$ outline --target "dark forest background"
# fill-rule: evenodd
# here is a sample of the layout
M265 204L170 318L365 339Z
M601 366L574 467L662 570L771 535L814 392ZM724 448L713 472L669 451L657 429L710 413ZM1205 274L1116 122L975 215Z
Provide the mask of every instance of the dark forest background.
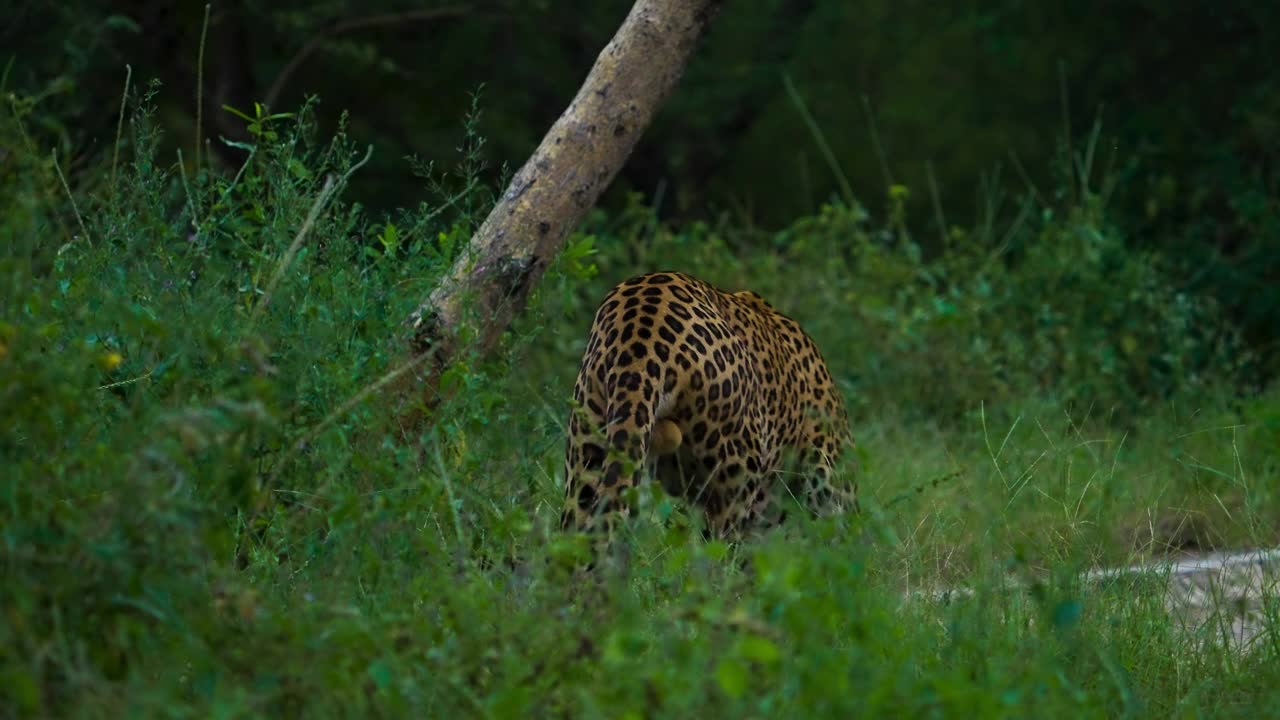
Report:
M935 245L937 223L967 227L1002 200L1007 208L1020 195L1062 186L1053 175L1097 131L1096 176L1109 169L1110 211L1131 243L1168 255L1182 269L1186 290L1215 295L1270 362L1280 328L1269 314L1280 299L1280 215L1276 214L1280 143L1280 81L1276 76L1280 6L1266 3L1171 3L1159 1L848 2L844 0L762 0L729 7L607 197L606 208L619 209L630 191L640 193L664 219L731 218L737 223L777 229L843 190L818 143L827 143L854 199L880 212L891 184L904 186L922 245ZM490 175L522 162L562 109L629 7L627 0L416 3L390 0L299 2L226 1L212 5L205 52L204 122L212 154L233 168L244 152L218 139L246 140L245 122L220 108L225 103L249 113L257 101L280 113L296 109L308 94L319 95L322 126L331 128L347 110L353 136L378 148L370 165L354 180L351 195L370 208L388 209L417 203L422 188L405 156L441 157L457 146L464 111L481 87L479 127ZM204 5L196 2L20 2L0 29L7 65L4 88L38 99L64 152L82 162L110 149L126 63L140 82L157 77L168 90L156 96L170 143L187 143L194 130L196 79Z

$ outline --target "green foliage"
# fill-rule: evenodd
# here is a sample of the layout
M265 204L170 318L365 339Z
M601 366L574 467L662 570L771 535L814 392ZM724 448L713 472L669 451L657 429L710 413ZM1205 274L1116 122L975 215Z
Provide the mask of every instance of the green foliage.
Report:
M647 232L651 222L641 211L608 223L633 251L616 271L605 265L601 281L615 281L632 267L693 268L727 287L751 287L805 322L834 366L848 369L847 386L862 414L873 416L894 405L908 418L955 418L1037 396L1084 413L1092 409L1121 421L1170 399L1239 383L1248 361L1247 351L1213 299L1176 290L1158 254L1128 249L1098 202L1092 198L1086 205L1036 208L1029 205L998 239L955 230L945 251L927 260L898 219L878 230L863 209L835 203L764 239L729 229L722 233L697 224L681 232ZM768 245L769 252L741 253L735 248Z
M708 220L722 214L777 230L819 210L833 196L907 214L927 258L941 251L951 227L981 224L989 194L974 191L974 179L985 173L996 188L1073 190L1051 161L1087 140L1098 117L1105 124L1096 164L1114 163L1121 177L1107 214L1111 234L1160 258L1177 288L1218 300L1257 360L1250 371L1260 383L1280 374L1280 334L1270 312L1280 300L1280 162L1280 84L1270 69L1279 63L1280 6L1272 3L1067 2L912 3L895 0L759 0L744 8L726 8L603 202L616 214L629 192L643 192L666 218ZM39 119L66 158L95 158L109 149L124 62L176 89L197 86L200 39L206 30L203 124L214 162L235 168L242 151L217 139L251 142L256 125L223 108L225 101L251 118L295 111L315 91L333 102L315 111L323 127L332 128L349 107L353 132L380 148L365 172L353 176L347 195L380 213L417 204L420 190L403 156L444 157L456 144L457 109L479 83L490 88L482 130L490 158L524 159L577 91L583 75L626 14L630 1L477 0L406 3L402 0L237 2L214 12L206 29L201 4L135 0L123 5L86 0L46 3L22 0L0 29L0 91L38 100L47 111ZM172 130L165 155L191 142L198 112L191 91L161 97L158 108ZM892 186L911 188L911 202L895 204L884 192ZM482 178L498 186L494 166Z
M1280 398L1231 387L1239 367L1231 327L1206 298L1178 293L1155 258L1127 250L1101 202L1083 195L1029 211L1021 221L956 231L948 251L929 257L914 244L909 213L890 213L880 226L866 210L834 203L774 234L696 223L670 229L640 202L595 216L555 262L496 358L464 357L441 381L450 398L425 436L405 436L378 395L351 400L395 369L401 322L459 254L493 198L482 174L474 110L455 167L442 174L421 162L425 203L382 215L344 198L347 180L366 169L345 122L322 142L311 101L286 118L251 112L243 165L224 173L166 161L152 94L131 103L117 176L106 162L70 171L45 150L61 132L36 101L19 97L0 125L0 257L0 609L0 713L24 716L257 716L712 717L1258 715L1278 701L1276 604L1254 652L1243 657L1207 640L1215 628L1181 633L1150 591L1091 588L1073 579L1075 570L1179 547L1275 544L1280 531L1276 489ZM755 288L817 336L855 411L864 517L794 522L758 541L733 547L701 541L697 517L649 486L621 550L591 579L571 575L585 544L556 530L564 413L591 314L606 286L641 268L684 268L733 288ZM950 581L977 587L973 597L942 602L906 593ZM960 468L958 477L922 493L915 488ZM1030 592L1010 591L1007 576L1028 582Z

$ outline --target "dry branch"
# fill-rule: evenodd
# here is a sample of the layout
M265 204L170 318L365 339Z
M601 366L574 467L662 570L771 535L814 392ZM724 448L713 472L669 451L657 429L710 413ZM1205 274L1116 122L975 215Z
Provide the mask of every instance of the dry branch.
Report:
M410 318L409 354L412 358L430 357L417 375L415 388L401 388L403 400L424 399L427 409L434 404L439 374L463 351L489 352L526 301L529 293L565 241L625 163L640 136L678 80L720 4L720 0L637 0L621 27L600 54L575 98L549 131L531 157L517 173L446 278ZM405 420L417 419L411 408Z
M322 29L307 41L304 45L286 64L272 83L265 96L264 104L268 107L273 107L291 77L302 64L328 40L337 35L364 29L393 26L402 26L406 24L459 17L470 12L472 7L465 5L458 5L346 19L337 21Z

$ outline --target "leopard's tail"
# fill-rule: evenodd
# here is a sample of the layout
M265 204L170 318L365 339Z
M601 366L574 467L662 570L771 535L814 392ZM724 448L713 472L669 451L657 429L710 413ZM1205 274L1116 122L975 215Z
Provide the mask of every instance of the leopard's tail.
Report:
M658 419L651 434L649 453L655 456L664 456L676 452L682 443L683 435L677 424L668 419Z

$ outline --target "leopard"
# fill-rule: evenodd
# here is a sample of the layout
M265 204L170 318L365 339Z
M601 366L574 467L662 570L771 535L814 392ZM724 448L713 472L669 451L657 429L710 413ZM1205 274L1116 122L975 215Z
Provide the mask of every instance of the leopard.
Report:
M636 489L648 478L656 478L665 492L702 510L704 537L734 541L785 522L788 508L797 504L819 517L859 512L856 479L837 483L836 466L854 446L845 400L815 342L796 321L780 312L755 291L729 292L678 270L638 274L617 284L605 295L595 314L574 385L565 443L564 506L560 518L561 529L612 535L631 512Z

